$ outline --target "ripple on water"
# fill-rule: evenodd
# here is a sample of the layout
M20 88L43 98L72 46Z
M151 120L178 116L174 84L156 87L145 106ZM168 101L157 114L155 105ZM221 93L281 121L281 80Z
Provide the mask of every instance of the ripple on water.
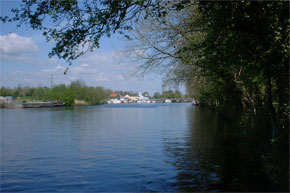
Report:
M1 158L1 185L2 191L45 192L94 192L98 191L105 192L171 192L211 190L211 185L222 180L216 171L220 169L217 155L213 151L219 144L204 125L200 124L199 112L189 105L179 104L149 104L129 105L106 105L54 110L56 109L20 109L13 111L5 111L5 117L3 121L2 138L7 139L2 141L1 152L4 158ZM17 112L18 121L14 121L15 117L15 112Z

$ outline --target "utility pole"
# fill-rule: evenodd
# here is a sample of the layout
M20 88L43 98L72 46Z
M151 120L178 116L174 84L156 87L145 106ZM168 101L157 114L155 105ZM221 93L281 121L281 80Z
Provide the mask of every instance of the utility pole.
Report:
M51 89L53 86L53 76L51 72Z

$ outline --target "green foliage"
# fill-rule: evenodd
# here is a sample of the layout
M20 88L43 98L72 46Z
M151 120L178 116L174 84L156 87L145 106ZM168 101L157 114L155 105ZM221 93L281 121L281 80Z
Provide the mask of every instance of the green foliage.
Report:
M1 96L11 96L20 97L24 100L54 100L52 101L58 100L63 102L67 105L74 105L74 99L83 100L92 105L102 104L112 91L101 87L90 87L86 86L84 82L78 80L73 82L67 86L64 84L56 85L52 88L44 87L35 87L37 88L23 87L19 86L13 89L9 88L1 87Z
M101 87L88 87L87 90L87 101L91 104L100 104L104 103L104 100L109 96L103 91L105 90Z
M126 31L132 29L131 21L133 20L137 21L142 15L145 18L149 16L159 17L163 17L168 13L164 6L170 3L170 0L163 1L159 0L155 1L143 0L98 0L100 1L86 0L81 1L73 0L61 0L53 1L41 0L37 1L33 0L24 0L20 8L15 8L11 10L14 14L14 17L2 16L0 18L2 22L18 22L18 26L25 24L36 30L43 30L43 35L46 36L47 41L53 40L56 42L48 56L56 56L65 60L71 64L71 62L88 51L91 51L99 46L99 41L102 36L111 36L111 34L118 32L122 34ZM184 8L184 3L189 3L189 0L185 0L180 2L171 3L172 8L180 9ZM51 25L49 26L45 25L48 20ZM88 49L83 48L88 45Z
M153 96L153 98L158 99L156 98L160 98L161 94L159 92L155 92Z
M176 90L174 91L171 90L167 91L163 91L161 95L159 92L154 93L153 98L157 99L160 98L169 98L167 99L176 98L182 98L182 93L180 91Z
M70 105L74 104L74 99L73 94L71 89L67 88L66 87L62 101L66 104Z
M6 88L2 86L1 88L0 95L3 96L15 96L15 92L14 94L13 89L7 88Z
M236 104L254 112L261 106L268 112L269 119L273 128L281 127L288 114L289 101L289 8L289 1L250 1L222 2L199 1L181 0L177 1L123 0L101 0L97 2L89 0L79 1L74 0L46 1L25 0L20 8L13 9L14 16L10 18L6 16L1 17L2 22L12 22L17 21L19 25L28 23L33 29L42 30L48 41L53 39L56 43L49 56L55 55L70 62L86 52L99 46L99 41L102 36L109 36L114 33L119 32L123 34L134 26L131 22L150 17L150 26L158 27L156 35L153 30L142 30L148 33L146 37L151 38L144 47L152 47L147 53L153 54L142 58L146 61L143 68L150 69L165 63L171 66L165 66L165 72L170 74L169 78L177 82L184 82L189 89L196 89L192 92L196 99L206 104L218 106ZM94 101L89 96L98 91L88 91L87 87L77 86L71 91L74 98ZM47 98L58 98L62 97L54 88L52 93L42 93ZM26 93L19 89L12 94L19 96L36 94L31 91ZM278 106L275 111L272 102L277 102ZM46 20L55 25L45 26ZM87 50L82 49L86 44Z
M19 24L27 23L34 29L42 29L48 41L55 40L56 44L49 55L55 55L70 62L87 51L79 50L80 46L88 45L90 51L99 46L99 41L102 36L109 36L117 31L121 33L132 29L130 21L136 21L143 18L151 20L147 26L135 34L143 46L137 48L145 52L140 56L143 69L155 69L163 65L164 72L168 74L168 79L178 83L182 82L186 84L189 96L192 96L202 104L209 105L228 113L227 109L232 108L244 112L244 117L239 120L241 122L254 123L258 121L263 124L265 132L272 131L272 144L277 150L284 149L289 153L289 23L289 1L235 1L231 2L207 1L199 1L181 0L177 1L125 0L107 0L93 1L85 0L81 2L77 1L45 1L25 0L21 8L13 10L15 14L14 18L1 17L2 22L19 20ZM62 94L68 89L63 84L52 89L40 87L32 90L20 88L12 89L0 88L3 95L23 96L28 95L41 99L62 99L67 95L74 98L89 101L94 104L99 103L106 92L94 87L86 87L80 81L70 84L71 93ZM182 96L179 92L166 91L161 94L156 92L153 98L177 98ZM43 26L46 16L56 24L51 27ZM265 161L275 163L276 155ZM265 164L273 169L275 165ZM278 178L274 174L272 179ZM274 109L273 103L277 104Z
M197 51L192 48L196 47L196 43L192 44L187 40L193 38L196 32L184 34L185 41L179 46L179 53L181 57L187 59L180 62L181 66L191 65L194 68L193 73L186 74L185 78L188 90L200 103L213 107L228 115L231 111L238 111L243 112L239 119L239 128L246 130L247 128L256 129L259 125L263 125L263 133L271 147L267 153L262 152L271 156L275 153L282 155L289 151L289 130L289 12L289 2L284 1L268 2L255 1L247 2L208 2L202 1L199 6L200 18L204 23L200 23L198 18L189 21L184 27L189 31L193 26L203 29L203 39L200 43L201 49ZM271 165L270 173L273 182L277 181L282 182L284 187L286 183L279 178L286 175L275 163L279 163L280 158L289 163L289 154L287 158L282 156L266 158L271 160L266 165ZM273 103L277 103L274 109ZM180 73L176 75L180 78Z
M145 92L142 93L143 96L148 97L149 97L149 93L145 91Z

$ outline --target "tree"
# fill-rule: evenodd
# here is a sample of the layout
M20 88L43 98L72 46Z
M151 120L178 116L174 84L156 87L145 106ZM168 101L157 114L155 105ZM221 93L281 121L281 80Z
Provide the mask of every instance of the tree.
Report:
M12 89L8 88L6 88L2 86L1 89L0 95L3 96L15 96Z
M157 99L160 98L161 94L159 92L155 92L153 96L153 98Z
M65 104L66 105L70 105L74 104L74 99L72 91L70 88L66 88L64 92L64 96L61 98L61 102L62 100Z
M146 91L142 93L143 96L148 97L149 97L149 93Z
M180 91L176 90L175 89L175 94L174 98L182 98L182 93Z
M165 17L156 19L152 18L139 22L136 26L136 30L131 33L132 42L127 51L129 58L135 57L134 63L140 62L139 69L143 72L159 69L166 74L165 82L170 84L182 82L186 84L189 92L202 103L219 108L234 106L250 112L254 120L258 110L266 112L275 139L277 128L287 128L286 115L290 113L287 109L289 96L289 83L288 79L289 59L289 29L288 8L289 2L212 2L200 1L200 3L187 7L179 12L170 11ZM276 100L279 104L276 111L272 105Z
M289 2L242 2L228 3L223 2L217 3L209 3L201 2L202 19L208 24L206 27L206 34L202 63L206 65L210 76L213 75L214 79L210 81L212 85L215 85L222 89L223 97L223 101L233 102L239 99L245 108L251 107L254 115L258 107L262 105L268 115L273 132L274 137L279 124L276 117L282 115L278 112L287 110L282 106L277 107L279 109L277 113L273 106L274 100L282 100L284 104L289 103L281 96L289 97L289 84L288 80L289 74L284 71L290 66L284 62L289 60L289 43L288 39L289 29L288 8ZM276 89L281 91L277 92L280 99L274 99L273 95ZM285 118L279 117L280 120ZM280 88L283 87L284 91Z
M238 104L244 109L250 109L255 116L257 108L263 108L267 112L273 131L274 137L278 127L283 127L287 126L289 90L288 72L289 48L289 25L288 12L289 2L284 1L272 2L250 2L246 1L230 2L217 2L181 0L175 2L171 1L131 0L101 0L97 2L88 0L83 1L69 0L38 1L32 0L25 0L20 8L13 10L14 18L1 17L1 21L18 21L20 25L24 23L28 24L34 29L43 30L47 40L55 40L56 44L49 56L55 55L70 62L87 51L99 47L99 39L103 36L109 36L117 32L125 35L139 43L132 51L130 56L137 56L141 68L145 71L159 68L162 73L166 73L167 82L184 82L189 89L195 88L195 95L202 103L217 106ZM135 33L129 34L125 31L132 29L132 25L136 29ZM53 21L53 26L45 26L45 21ZM273 102L278 102L277 111L273 106Z
M24 0L20 8L13 9L14 16L10 18L7 16L1 17L2 22L13 22L17 21L19 26L23 24L28 24L33 29L43 31L43 35L46 36L47 41L54 40L56 43L54 47L49 54L49 56L56 56L65 60L71 64L73 60L87 52L99 47L99 41L102 36L107 36L109 37L114 33L118 32L122 34L127 30L132 29L132 24L129 22L137 21L141 16L145 18L149 16L156 17L161 17L167 15L167 11L164 5L171 4L173 9L182 9L186 4L190 3L190 0L182 0L175 3L171 3L170 0L159 0L155 1L147 0L101 0L97 1L87 0L82 1L72 0L54 0L50 1L42 0L38 1L32 0ZM47 21L50 22L48 26L44 25Z
M84 81L80 80L76 80L76 81L71 82L70 87L72 91L74 98L79 99L84 99L86 95L86 85Z

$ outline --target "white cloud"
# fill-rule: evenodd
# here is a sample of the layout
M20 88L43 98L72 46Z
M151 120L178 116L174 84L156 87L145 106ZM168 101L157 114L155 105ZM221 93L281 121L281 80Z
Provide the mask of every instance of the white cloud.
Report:
M110 76L107 76L107 74L98 71L94 66L90 66L89 64L80 64L82 65L75 66L71 66L68 71L66 75L64 75L65 69L66 71L66 66L63 66L59 65L52 68L44 69L41 72L42 76L46 81L47 83L50 79L51 75L53 76L53 80L54 84L66 83L67 84L78 79L80 79L84 81L89 85L102 85L102 82L105 82L110 81ZM31 74L31 76L36 76L32 74Z
M121 81L125 80L125 79L124 75L118 74L115 76L117 80Z
M24 78L23 81L23 83L29 83L33 82L33 80L28 78Z
M82 62L91 63L95 64L100 63L98 64L106 63L104 64L109 63L111 63L113 58L113 54L111 52L109 53L97 51L97 52L89 54L88 54L84 56L79 59Z
M97 73L98 71L98 69L93 67L92 66L91 68L89 64L81 64L80 66L72 67L71 68L72 73L88 73L86 74Z
M15 70L14 72L3 74L2 81L3 79L3 85L7 86L20 84L25 85L36 86L40 85L45 86L50 86L52 75L53 84L69 84L73 81L80 79L90 86L104 86L104 87L116 90L132 90L140 92L147 91L159 90L161 88L161 84L159 80L153 81L147 79L134 77L127 75L128 71L125 67L127 65L121 65L121 62L115 56L116 52L102 52L100 51L98 52L83 56L71 66L69 66L69 70L65 76L64 73L69 65L58 63L56 59L51 60L47 60L46 63L51 65L50 67L46 66L41 67L41 70L37 71L29 71L25 72L21 70Z
M89 67L91 65L87 64L82 64L79 66L84 67Z
M35 54L39 52L39 48L31 38L18 35L14 33L11 33L7 35L0 35L0 44L1 60L12 61L24 62L32 64L40 65L44 64L44 61L38 58Z
M19 55L25 53L33 53L38 51L39 50L32 39L27 37L20 36L14 33L11 33L7 35L1 35L0 38L0 49L4 54L11 55Z
M55 66L57 67L50 69L52 68L48 69L43 69L42 72L45 73L57 73L62 72L63 73L64 72L66 68L63 66L57 65L59 66Z
M58 59L54 57L53 58L49 58L48 61L49 63L53 64L57 64L58 63Z
M80 79L90 86L102 86L116 90L133 90L137 92L150 91L153 95L153 92L158 91L160 92L161 87L161 83L158 79L156 80L152 80L145 78L140 79L135 77L128 78L124 77L121 73L108 73L99 71L95 72L91 71L83 72L85 71L80 72L76 69L81 66L71 67L66 76L64 73L66 66L59 65L49 68L41 70L43 71L31 72L26 72L18 70L6 74L2 74L2 86L15 86L18 84L33 86L40 86L38 85L46 86L50 86L51 82L51 74L52 76L52 80L54 85L63 84L69 84L73 81Z
M108 51L96 50L95 52L89 53L77 59L69 69L67 75L63 75L69 65L55 57L49 59L44 57L47 53L50 45L44 44L43 37L39 35L26 37L19 34L11 33L7 35L0 35L0 58L5 70L2 69L1 80L5 86L14 86L18 84L34 86L42 85L45 86L50 86L51 78L51 74L53 79L53 84L68 84L72 81L80 79L86 82L87 85L92 86L102 86L113 89L120 90L134 90L139 91L160 88L160 81L156 81L155 84L147 80L135 78L126 75L130 66L122 62L124 61L119 52L114 50ZM36 65L36 68L31 69L30 65L25 66L20 64L29 64Z
M22 72L18 70L16 71L11 73L13 76L18 75L22 73Z
M107 82L111 81L110 77L108 77L105 73L101 72L101 73L96 74L93 76L93 80L97 82Z
M122 71L127 70L124 65L120 62L121 60L117 51L105 52L97 50L97 51L92 53L88 53L85 55L79 58L79 62L83 63L83 65L87 65L93 68L95 68L101 71L111 71L109 72L118 71Z

